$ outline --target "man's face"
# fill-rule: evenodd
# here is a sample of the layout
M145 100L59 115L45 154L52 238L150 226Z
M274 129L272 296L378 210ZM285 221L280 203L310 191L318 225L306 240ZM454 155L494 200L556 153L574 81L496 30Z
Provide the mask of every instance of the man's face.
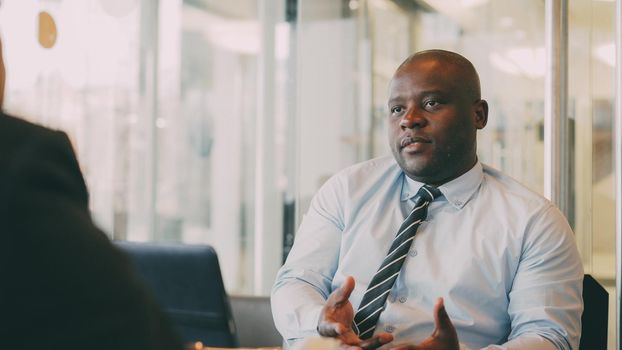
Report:
M395 159L408 176L417 181L438 185L454 179L470 169L476 163L476 130L484 127L487 119L487 103L477 98L468 87L473 85L464 83L464 76L457 67L433 58L418 58L398 70L390 84L388 105L389 111L389 142Z

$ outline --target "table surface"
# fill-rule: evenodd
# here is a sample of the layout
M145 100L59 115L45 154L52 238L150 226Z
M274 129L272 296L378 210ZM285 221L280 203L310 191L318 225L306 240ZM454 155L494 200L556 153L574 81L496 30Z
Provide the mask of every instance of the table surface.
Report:
M282 348L280 347L272 347L252 348L222 348L210 347L206 347L202 349L205 350L230 350L234 349L241 350L282 350Z

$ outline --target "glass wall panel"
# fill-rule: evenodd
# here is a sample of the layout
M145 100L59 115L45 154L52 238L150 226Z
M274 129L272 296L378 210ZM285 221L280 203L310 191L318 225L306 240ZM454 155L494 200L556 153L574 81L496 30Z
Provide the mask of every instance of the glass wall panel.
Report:
M368 32L365 24L369 20L365 14L365 1L342 1L326 0L310 1L302 0L299 4L297 71L298 90L296 155L298 160L297 167L297 207L298 217L306 212L310 199L326 179L345 166L369 158L370 114L370 60Z
M140 12L139 1L115 2L83 1L56 1L3 1L0 10L0 24L7 70L6 110L16 115L67 131L75 147L91 193L91 207L96 220L111 233L115 220L115 207L124 187L126 176L118 169L127 165L125 150L128 146L128 133L137 122L140 96L138 92ZM54 22L56 29L55 38L46 49L37 40L41 28L37 20L42 12L48 13Z
M483 98L489 101L490 109L488 125L479 135L478 152L482 161L509 174L536 191L542 193L543 179L543 143L541 131L543 122L544 52L544 21L542 1L471 1L467 2L427 1L425 7L412 7L389 11L390 2L370 1L370 10L376 20L371 29L377 39L374 43L374 111L382 111L376 114L376 125L381 126L386 116L386 87L395 68L410 53L427 49L439 48L458 52L471 60L480 74ZM382 140L375 149L385 151L385 129L378 127L376 140ZM393 44L394 48L386 47Z
M368 0L331 1L300 0L301 7L299 41L298 80L300 95L298 119L300 124L298 176L300 183L298 221L306 209L308 201L327 177L348 165L389 153L386 136L386 103L388 83L396 67L411 53L425 49L440 48L459 52L471 60L480 74L483 98L490 103L489 125L478 134L478 153L480 160L507 173L540 194L544 191L544 121L545 35L544 0L457 1L438 0L414 1ZM569 178L571 182L570 205L567 217L574 230L587 273L593 273L610 291L610 349L615 338L615 206L612 152L612 120L614 97L614 1L569 0L569 39L568 106L570 153Z
M327 177L347 165L389 153L385 130L387 86L394 70L409 54L422 49L441 48L461 52L472 61L480 73L484 98L489 101L491 108L488 126L479 136L479 156L482 161L504 171L538 192L543 193L543 165L544 9L542 1L431 1L407 2L383 0L321 1L301 1L300 12L299 55L298 60L300 143L299 162L300 186L299 191L300 205L298 217L306 210L306 203ZM323 143L314 142L321 137Z
M67 132L73 142L91 194L90 204L95 220L112 238L139 241L206 243L214 246L219 255L226 285L229 291L267 293L281 261L280 252L282 238L284 189L287 184L285 173L286 131L288 127L285 104L291 97L287 88L290 28L285 22L285 1L135 0L4 0L0 9L0 25L8 74L5 111ZM42 12L50 15L55 24L38 22ZM258 125L275 125L266 127L260 136ZM259 13L272 13L269 21ZM36 40L41 36L45 39L46 46ZM46 32L55 25L56 33ZM259 175L266 180L258 184Z
M568 107L572 137L573 149L572 169L575 175L574 184L575 191L570 196L574 198L575 218L575 230L585 266L586 273L590 273L602 283L609 293L609 349L615 348L615 312L616 308L615 277L616 268L615 259L615 201L613 149L613 116L615 96L615 2L580 0L569 2L569 94Z

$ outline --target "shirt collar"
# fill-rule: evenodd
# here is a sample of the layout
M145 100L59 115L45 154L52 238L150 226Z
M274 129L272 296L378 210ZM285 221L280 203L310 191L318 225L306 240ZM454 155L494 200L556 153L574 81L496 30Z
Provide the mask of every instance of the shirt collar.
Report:
M455 179L438 187L446 199L456 208L461 209L471 199L483 180L483 168L481 163L478 160L475 165L468 171L466 173ZM409 178L405 173L403 183L401 197L401 201L405 201L413 198L424 184Z

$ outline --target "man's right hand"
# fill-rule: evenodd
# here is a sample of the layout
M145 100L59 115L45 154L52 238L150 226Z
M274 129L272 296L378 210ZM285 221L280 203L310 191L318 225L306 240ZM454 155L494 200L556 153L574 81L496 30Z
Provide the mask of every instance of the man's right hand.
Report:
M354 288L355 282L353 278L349 275L340 288L332 292L321 312L317 329L321 336L338 338L344 344L356 349L370 350L375 349L393 340L392 334L384 333L380 333L369 339L363 340L359 338L352 328L354 313L352 305L349 300L350 295Z

